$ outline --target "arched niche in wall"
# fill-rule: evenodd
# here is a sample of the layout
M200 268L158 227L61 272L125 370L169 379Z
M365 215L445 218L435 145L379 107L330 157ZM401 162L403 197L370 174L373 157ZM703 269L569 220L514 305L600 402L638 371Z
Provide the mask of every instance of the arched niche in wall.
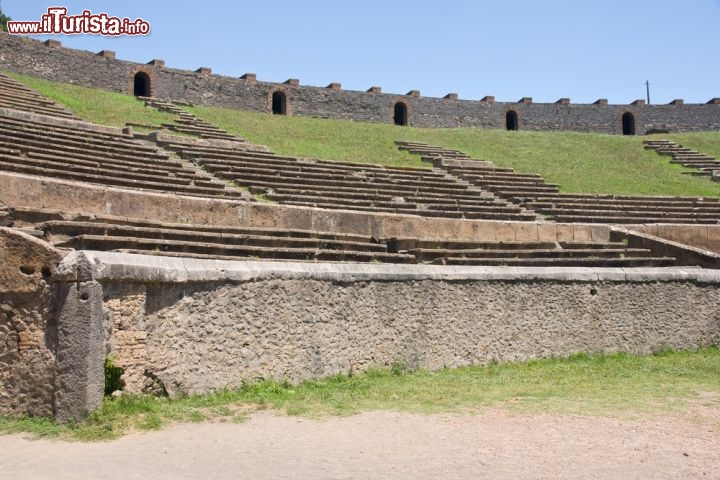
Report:
M269 112L275 115L289 115L290 113L288 98L287 93L282 90L270 90L268 98L269 108Z
M145 97L150 96L151 86L150 76L146 73L141 71L136 73L134 77L133 92L134 96L143 96Z
M624 112L621 118L621 126L623 135L636 135L636 122L635 115L631 112Z
M511 131L515 131L519 130L519 118L518 113L514 110L508 110L505 115L505 124L506 130Z
M136 96L151 97L155 96L155 89L156 77L155 72L150 68L144 67L133 68L129 75L128 86L128 94Z
M409 122L409 109L407 103L400 101L395 101L392 107L392 120L394 125L403 126L407 126Z

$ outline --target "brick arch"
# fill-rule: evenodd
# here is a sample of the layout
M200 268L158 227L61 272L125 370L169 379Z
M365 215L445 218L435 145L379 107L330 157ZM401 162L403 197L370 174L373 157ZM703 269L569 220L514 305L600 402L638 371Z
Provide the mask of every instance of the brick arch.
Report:
M412 112L411 105L405 98L397 97L391 101L389 108L389 122L394 125L407 126L412 125L411 118L412 118L411 113Z
M624 108L619 112L617 116L615 130L617 134L626 135L641 135L644 133L640 121L640 116L637 110L632 108Z
M506 130L512 131L516 131L521 129L522 125L522 118L519 111L514 108L507 108L504 112L502 121L504 126Z
M136 75L140 73L145 74L149 83L148 88L148 96L152 97L156 96L157 74L153 68L146 66L137 66L130 70L128 77L128 82L127 93L134 96L135 92Z
M284 88L272 88L268 91L267 100L267 113L291 116L292 114L292 109L290 96L288 90ZM281 105L278 105L280 101Z

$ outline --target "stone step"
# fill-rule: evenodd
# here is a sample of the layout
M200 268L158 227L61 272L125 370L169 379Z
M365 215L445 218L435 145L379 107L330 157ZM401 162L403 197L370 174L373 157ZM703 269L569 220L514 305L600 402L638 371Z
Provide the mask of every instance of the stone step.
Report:
M138 143L133 137L123 133L119 130L116 132L105 130L100 131L93 128L93 126L84 122L78 123L78 127L62 124L53 123L50 119L27 120L5 115L0 115L0 124L2 124L4 129L21 129L26 132L35 133L42 131L45 136L76 138L82 141L95 140L111 142L119 145L134 146L139 146L156 152L156 147L145 144Z
M720 213L716 212L694 211L685 211L671 212L667 211L627 210L603 210L596 207L595 209L574 209L566 208L538 209L539 212L547 215L560 216L590 215L594 216L609 215L616 217L632 217L659 218L695 218L716 219L720 222Z
M79 173L58 168L48 168L19 164L15 160L8 161L0 157L0 170L76 181L86 183L151 190L205 196L224 196L239 197L242 193L226 189L176 185L164 183L134 180L118 177L85 173Z
M194 185L209 188L225 188L225 184L200 176L194 176L188 175L176 176L167 171L158 171L147 173L134 170L125 166L104 165L85 162L81 163L56 156L54 160L50 155L40 155L33 153L29 153L23 156L16 156L17 162L26 165L33 165L41 168L58 169L65 169L73 172L100 175L118 176L133 180L157 182L166 184L183 185ZM0 153L0 159L7 161L13 158Z
M440 258L486 258L497 259L501 258L520 259L610 259L651 257L652 253L649 249L635 248L612 249L517 249L513 250L481 249L448 250L444 249L410 249L406 252L412 254L420 261L428 261Z
M637 196L615 195L598 195L576 194L558 194L549 196L538 196L535 201L562 202L587 202L595 204L602 203L635 203L653 205L659 206L669 204L683 204L702 205L713 204L720 205L720 198L708 197L689 197L667 196Z
M485 179L474 179L472 182L473 184L493 191L505 189L515 189L519 188L526 189L534 189L538 188L542 191L558 191L560 185L554 184L548 184L541 180L533 180L529 181L525 180L519 180L509 179L505 180Z
M327 168L295 163L280 167L261 167L253 165L246 166L242 165L228 166L218 163L203 161L197 162L210 171L228 174L270 176L277 176L289 179L313 180L322 181L344 181L363 182L372 181L404 185L420 186L430 183L436 186L450 186L454 187L460 184L456 180L446 178L440 175L428 176L399 175L389 174L385 172L367 172L359 170L350 173Z
M636 216L638 217L602 215L596 216L588 214L581 214L577 215L554 215L553 217L556 222L569 223L591 223L614 224L645 224L662 223L685 224L715 224L720 223L720 220L691 217L658 217Z
M558 243L562 249L568 249L616 249L627 248L626 242L618 241L616 242L612 241L600 243L599 242L567 241L561 241Z
M404 192L398 192L386 190L380 193L375 189L369 189L356 188L354 189L343 189L339 191L340 196L350 199L391 201L395 198L403 198L406 202L425 203L455 203L459 205L494 205L498 203L496 200L482 196L469 190L464 194L456 193L449 197L444 193L435 194L424 192L420 194ZM318 188L311 189L305 188L280 188L272 188L275 195L307 195L322 198L327 198L328 192L337 191L324 189L320 193ZM253 193L266 194L268 187L250 188Z
M718 171L719 170L711 169L703 169L701 170L693 171L681 172L682 175L687 175L705 177L712 177L714 171Z
M343 239L321 238L307 237L303 238L268 236L259 231L253 234L236 234L220 231L195 231L187 229L182 230L171 228L111 224L107 223L68 221L49 221L36 226L49 236L55 240L58 236L71 237L85 235L145 238L219 244L238 246L256 246L286 248L312 248L326 250L341 250L386 252L386 245L378 243L353 241Z
M350 165L308 160L267 158L257 158L252 154L239 153L234 155L227 155L221 159L203 156L183 156L183 157L215 169L228 170L239 169L243 170L250 169L262 169L274 172L281 171L301 171L342 175L373 176L392 178L414 180L434 180L457 183L452 179L448 179L444 174L436 173L431 170L411 171L401 171L384 169L372 166L366 167L362 164Z
M249 235L298 238L308 238L361 243L380 243L364 235L341 233L324 232L315 230L289 229L268 227L248 227L164 222L119 216L99 214L89 214L52 209L25 207L15 207L8 210L13 220L34 225L51 222L49 226L61 226L63 229L78 223L99 223L160 229L171 229L176 231L207 232L219 235Z
M505 172L495 172L491 171L485 172L468 172L461 170L447 170L453 174L469 181L496 180L521 181L530 182L544 182L543 178L538 175L530 174L521 174Z
M385 253L381 252L364 252L336 250L325 250L313 248L281 248L244 245L230 245L147 238L88 235L83 234L55 244L56 247L67 248L73 248L77 250L97 250L104 251L129 250L141 252L147 251L160 255L168 253L184 256L191 254L208 256L210 258L218 256L227 257L243 257L253 259L279 259L323 261L381 262L402 263L415 263L415 258L410 255Z
M135 162L111 158L77 154L58 151L53 152L43 149L36 149L23 144L22 149L18 151L18 156L30 159L53 161L93 167L100 167L128 172L140 173L192 179L198 178L198 172L184 167L179 163L171 162L142 161L142 158L137 158ZM0 141L0 145L5 146L5 142Z
M265 175L246 175L230 174L223 172L213 172L216 176L233 181L237 184L246 187L262 187L274 189L285 189L285 191L306 192L375 192L380 195L403 196L407 198L412 198L413 193L425 196L432 193L450 197L455 193L466 194L470 191L460 185L455 188L445 188L429 186L411 186L382 183L372 183L366 182L360 183L349 181L318 182L296 183L293 178L289 179L281 177Z
M17 110L64 118L76 118L73 113L64 110L60 108L37 103L29 101L25 101L15 98L10 98L0 95L0 106L11 108Z
M480 258L448 257L434 260L434 264L453 265L506 266L560 267L581 267L614 268L659 267L672 266L677 260L672 257L651 257L629 258L606 258L600 259L582 258Z
M26 143L45 147L49 149L61 149L66 151L85 152L91 149L95 153L109 154L121 158L131 158L135 155L140 155L147 158L167 159L167 155L161 154L155 149L129 139L123 142L113 138L104 139L90 136L83 138L82 133L76 133L71 135L57 134L46 130L42 127L17 127L6 124L0 120L0 129L3 139L12 139L20 143Z
M571 202L565 203L559 202L555 203L545 202L528 202L526 205L530 208L537 210L568 209L582 211L590 210L613 211L624 212L622 211L653 212L661 211L670 213L677 212L697 212L720 213L720 204L709 204L708 206L676 205L672 204L662 205L641 205L629 203L604 204L596 203L575 203Z
M304 165L328 168L335 170L366 171L374 171L398 174L441 176L426 168L400 167L392 167L379 165L311 159L303 159L296 157L279 155L256 151L220 150L216 148L194 148L190 149L182 149L183 157L203 159L203 161L218 160L226 160L230 162L236 162L243 166L253 162L260 165L285 165L299 163Z
M515 241L503 242L471 241L447 240L439 240L421 239L414 237L393 237L380 240L387 244L388 251L395 252L399 252L408 251L414 249L440 249L451 250L484 249L520 250L527 249L554 249L558 248L558 242L519 242Z
M503 198L532 197L539 194L558 193L558 188L550 186L551 187L518 187L514 188L510 187L505 188L497 187L485 187L496 195Z
M177 170L185 170L180 162L174 162L166 158L149 158L142 155L124 155L108 154L105 152L99 152L90 146L83 148L71 148L57 147L47 143L31 140L17 141L11 136L5 135L0 132L0 143L23 152L32 152L40 156L54 157L55 158L61 157L72 159L82 160L93 163L118 164L125 165L129 167L135 166L135 167L152 169L153 165L162 165Z

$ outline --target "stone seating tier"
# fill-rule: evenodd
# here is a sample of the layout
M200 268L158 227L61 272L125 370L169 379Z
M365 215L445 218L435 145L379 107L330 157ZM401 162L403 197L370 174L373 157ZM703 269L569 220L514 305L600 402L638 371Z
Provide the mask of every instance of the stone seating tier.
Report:
M167 154L154 145L137 140L127 135L89 129L87 125L64 121L53 123L45 117L35 121L9 115L0 115L0 147L4 147L0 157L0 169L7 171L89 183L175 193L196 196L241 197L242 191L233 189L199 169L188 168L180 161L170 159Z
M480 258L474 259L459 257L447 257L433 261L434 264L455 265L508 266L556 267L581 267L596 268L600 267L611 268L665 267L673 265L676 259L672 257L651 257L629 258L607 258L603 259L591 258Z
M674 164L679 164L687 168L695 169L687 174L691 175L706 176L715 180L719 176L713 172L720 172L720 162L712 156L700 153L671 141L665 140L652 140L643 142L646 149L653 150L657 153L664 156L672 156L670 162Z
M22 111L35 113L57 117L74 119L77 118L73 113L63 106L59 105L6 75L0 74L0 106Z

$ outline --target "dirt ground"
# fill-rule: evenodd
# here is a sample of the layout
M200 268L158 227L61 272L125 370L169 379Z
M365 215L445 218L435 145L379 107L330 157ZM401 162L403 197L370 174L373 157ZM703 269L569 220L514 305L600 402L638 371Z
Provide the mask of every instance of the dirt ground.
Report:
M651 420L636 420L560 415L519 415L500 410L491 410L475 415L421 415L386 412L371 412L349 417L318 420L282 416L264 412L253 414L246 423L207 423L175 425L160 431L132 434L112 442L80 443L29 439L22 435L0 436L0 479L25 479L283 479L479 479L484 478L561 479L578 478L609 479L720 479L720 411L715 411L702 422L678 415L667 415Z

